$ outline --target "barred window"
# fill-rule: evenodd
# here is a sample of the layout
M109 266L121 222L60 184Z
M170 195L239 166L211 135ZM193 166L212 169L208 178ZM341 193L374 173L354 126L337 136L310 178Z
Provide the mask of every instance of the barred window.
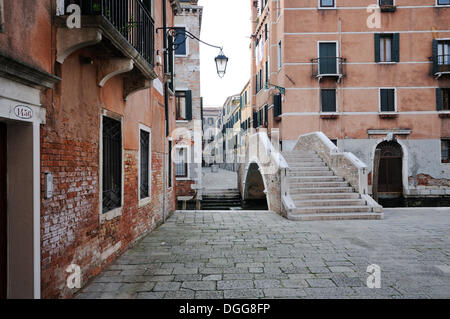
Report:
M102 212L105 213L116 208L121 207L122 197L122 137L121 122L107 117L103 117L103 127L102 132L103 140L102 177Z
M140 134L140 199L144 199L150 197L150 176L151 172L150 151L150 134L148 131L140 129Z

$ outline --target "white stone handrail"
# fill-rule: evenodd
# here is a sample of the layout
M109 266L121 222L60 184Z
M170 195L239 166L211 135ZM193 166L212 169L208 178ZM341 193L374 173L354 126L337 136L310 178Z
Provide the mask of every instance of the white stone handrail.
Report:
M352 153L346 152L342 152L326 135L321 132L313 132L299 137L294 147L294 150L299 150L303 149L314 150L336 174L336 175L344 177L356 191L363 195L368 195L368 170L367 165L360 160Z

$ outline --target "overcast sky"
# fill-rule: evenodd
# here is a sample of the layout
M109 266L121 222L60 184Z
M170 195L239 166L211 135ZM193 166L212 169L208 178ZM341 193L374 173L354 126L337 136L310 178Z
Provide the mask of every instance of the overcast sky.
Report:
M250 52L249 48L251 31L251 24L250 1L246 0L199 0L199 5L204 6L201 36L202 40L215 45L223 46L225 55L229 58L227 70L225 77L220 79L217 74L214 59L218 54L220 50L200 44L201 58L201 93L204 98L204 106L222 106L228 96L240 93L250 76Z

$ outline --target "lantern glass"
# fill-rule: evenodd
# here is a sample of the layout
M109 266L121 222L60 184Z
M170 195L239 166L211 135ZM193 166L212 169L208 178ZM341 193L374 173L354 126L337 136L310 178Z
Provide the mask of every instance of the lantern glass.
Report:
M229 59L221 52L215 59L217 70L218 75L222 78L225 75L228 61Z

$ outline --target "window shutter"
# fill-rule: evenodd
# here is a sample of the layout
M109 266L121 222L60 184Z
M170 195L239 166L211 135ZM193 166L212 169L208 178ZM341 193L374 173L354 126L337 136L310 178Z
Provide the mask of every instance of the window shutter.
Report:
M441 111L442 109L442 90L439 88L437 88L436 91L436 99L437 111Z
M192 92L193 91L190 90L186 91L186 120L190 121L191 119L192 121Z
M258 127L257 118L257 113L255 112L253 112L253 128L257 129L256 128Z
M336 90L334 89L325 89L321 91L322 103L322 112L336 112Z
M375 62L380 62L381 58L380 57L380 44L381 36L380 34L376 34L374 35L375 51Z
M392 57L392 61L395 62L400 62L400 35L399 33L395 33L394 35L393 33L393 42L392 49L393 47Z
M393 89L389 89L388 91L387 89L388 95L388 111L394 112L395 110L395 90Z
M387 90L383 89L381 89L380 92L380 100L381 112L386 112L388 108L387 105L388 105Z
M268 124L268 105L265 105L264 110L264 116L265 114L264 118L264 122L267 126Z
M281 115L282 113L282 98L281 94L278 94L274 95L274 117L277 117Z
M438 71L438 41L435 39L433 39L432 44L432 50L433 68L433 75L437 73Z

